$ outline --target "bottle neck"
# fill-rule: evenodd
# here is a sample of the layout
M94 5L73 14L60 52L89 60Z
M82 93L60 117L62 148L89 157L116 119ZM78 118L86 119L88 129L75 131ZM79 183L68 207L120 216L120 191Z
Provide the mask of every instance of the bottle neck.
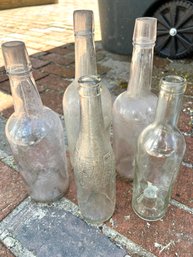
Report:
M173 126L171 127L176 127L179 117L181 109L183 97L183 94L175 94L167 92L161 89L159 96L156 113L155 118L155 123L158 124L167 124Z
M81 120L80 124L81 129L80 129L82 134L86 135L87 138L92 138L97 136L95 135L101 135L101 131L103 131L104 127L104 122L102 113L101 98L101 92L100 94L101 89L100 86L98 87L88 89L82 88L81 88L79 92L80 92L80 114Z
M23 74L9 74L9 78L10 82L12 95L14 104L14 108L16 113L25 113L26 115L35 114L39 113L43 107L43 105L37 89L36 86L35 82L33 78L32 72L31 71Z
M135 44L134 43L132 58L130 70L130 79L129 81L127 90L129 94L130 95L134 97L145 94L149 93L151 89L152 70L153 68L153 56L154 44L151 44L147 46L143 46Z
M78 31L75 36L75 79L78 80L81 76L90 75L97 75L96 56L94 44L93 33L87 33L84 35L80 35L79 36Z

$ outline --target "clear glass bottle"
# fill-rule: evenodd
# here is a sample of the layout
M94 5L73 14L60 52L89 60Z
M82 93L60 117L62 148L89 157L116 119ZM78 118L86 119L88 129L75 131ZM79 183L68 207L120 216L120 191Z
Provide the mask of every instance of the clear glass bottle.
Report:
M20 41L12 41L2 44L2 49L6 70L9 77L14 104L14 108L15 112L11 115L6 124L6 135L17 163L20 171L28 187L30 197L36 201L46 202L52 201L61 197L68 188L69 180L66 166L64 137L62 125L58 115L47 107L44 107L40 98L32 73L32 66L24 43Z
M97 73L96 56L95 52L94 39L94 31L93 12L89 10L78 10L73 13L74 23L75 45L75 78L66 90L63 99L63 109L68 142L68 149L70 153L71 164L73 165L73 156L79 132L80 126L80 106L78 88L78 80L81 76L88 75L96 75ZM102 85L102 91L101 95L102 99L102 107L104 119L105 128L108 134L109 133L112 120L112 114L110 110L112 110L112 101L110 93L106 86Z
M80 108L81 112L80 131L76 146L74 162L74 169L77 191L78 203L82 214L88 222L99 224L109 219L113 214L115 207L115 171L114 156L109 137L105 132L104 123L101 105L101 88L99 76L84 76L79 79Z
M127 91L124 92L117 97L113 105L113 145L116 162L116 169L119 175L125 179L132 180L134 175L134 164L137 142L138 137L141 131L153 120L157 101L157 97L151 93L151 85L153 62L153 50L155 45L157 21L155 18L144 17L144 18L136 18L133 39L133 51L130 69L130 79L128 85Z
M143 219L151 221L159 219L165 215L171 196L172 188L179 170L182 159L185 152L185 141L184 137L178 129L177 127L177 123L181 108L184 90L185 92L186 82L183 78L176 76L167 76L161 80L161 90L159 96L158 104L154 122L152 123L143 130L139 137L138 144L138 149L136 159L136 168L133 193L132 206L137 215Z

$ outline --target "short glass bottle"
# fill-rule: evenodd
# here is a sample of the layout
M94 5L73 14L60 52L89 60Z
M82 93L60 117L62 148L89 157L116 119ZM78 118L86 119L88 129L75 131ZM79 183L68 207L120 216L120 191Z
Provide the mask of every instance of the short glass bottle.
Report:
M75 78L65 91L63 99L63 109L68 142L68 149L70 153L70 158L72 166L75 147L77 140L80 128L80 106L78 88L78 80L81 76L90 75L96 75L97 71L96 56L94 42L94 21L93 12L90 10L75 10L73 16L74 24L75 46ZM110 129L112 122L112 101L110 93L106 86L102 84L102 90L101 94L102 100L102 108L104 119L105 128L106 132L110 135Z
M158 220L164 216L171 198L172 188L177 176L185 151L186 146L184 137L177 127L177 123L181 108L183 96L186 86L186 82L183 78L176 76L167 76L161 80L161 90L159 96L157 109L154 122L145 128L139 136L138 145L138 149L136 159L136 168L134 182L132 205L133 209L136 213L139 216L143 219L151 221Z
M109 137L105 132L101 103L101 88L99 76L84 76L79 79L80 108L81 112L80 131L76 146L74 162L74 169L77 192L78 203L82 214L87 221L91 223L100 224L111 217L115 208L115 171L114 156Z
M127 90L119 95L116 99L113 105L113 146L116 162L116 169L119 175L125 179L133 180L134 172L134 163L138 137L141 131L149 124L153 121L157 100L157 96L150 92L151 86L153 62L153 53L156 36L157 20L154 18L145 17L136 19L133 37L133 51L130 69L130 78Z
M35 82L32 73L32 66L24 43L20 41L13 41L2 44L2 49L6 70L9 77L13 99L15 112L11 115L6 124L6 135L19 169L24 179L27 184L29 193L32 199L36 201L47 202L55 200L61 197L67 189L69 184L69 179L66 164L64 137L62 125L58 115L48 108L43 106L41 99L37 90Z

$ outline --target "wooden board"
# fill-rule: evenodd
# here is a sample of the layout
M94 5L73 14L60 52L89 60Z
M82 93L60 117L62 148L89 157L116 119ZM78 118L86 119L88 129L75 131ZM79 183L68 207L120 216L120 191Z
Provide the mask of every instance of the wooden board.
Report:
M14 8L28 6L48 4L56 3L59 1L57 0L0 0L0 10Z

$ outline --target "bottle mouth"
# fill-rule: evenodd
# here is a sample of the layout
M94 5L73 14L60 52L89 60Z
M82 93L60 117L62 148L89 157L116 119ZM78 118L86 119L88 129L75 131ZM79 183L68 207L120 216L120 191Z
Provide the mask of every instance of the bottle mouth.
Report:
M25 43L21 41L10 41L2 44L2 51L5 64L5 66L7 74L14 74L14 75L26 73L30 71L31 71L32 67L27 51L26 46L25 48Z
M169 75L164 77L161 79L161 89L167 92L175 94L183 94L185 92L187 83L185 78L184 78L180 76L173 75Z
M8 41L10 42L6 42L2 44L2 48L7 48L18 47L22 47L20 46L24 47L25 47L25 46L24 42L20 41Z
M135 19L135 23L133 35L133 44L137 44L147 46L151 46L155 44L157 32L157 19L153 17L140 17Z

